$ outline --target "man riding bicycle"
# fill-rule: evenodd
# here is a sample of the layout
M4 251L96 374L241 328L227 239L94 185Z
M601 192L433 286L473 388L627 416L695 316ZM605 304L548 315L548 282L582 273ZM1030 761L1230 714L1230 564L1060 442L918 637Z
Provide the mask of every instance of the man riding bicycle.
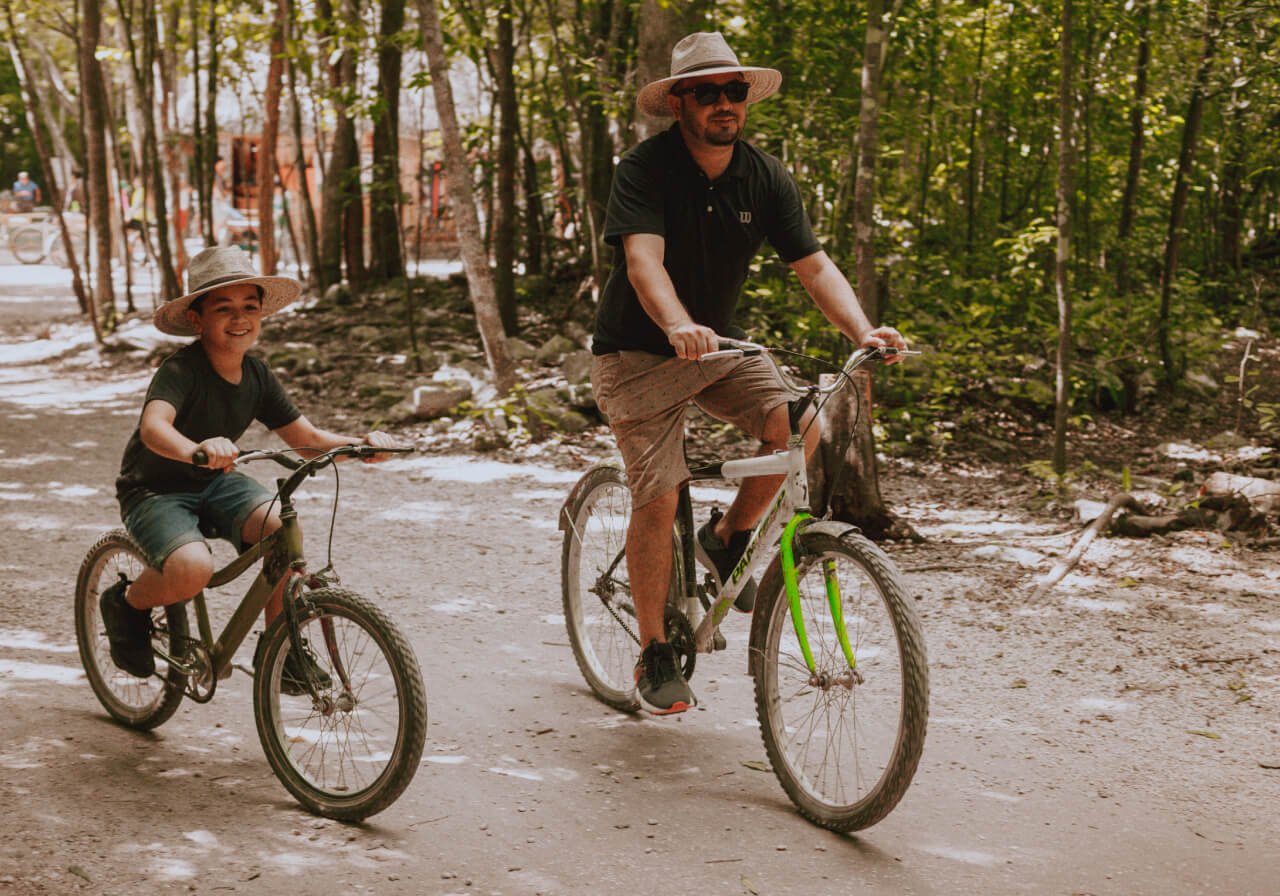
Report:
M791 396L765 357L698 359L717 349L720 336L743 337L733 320L749 263L765 239L790 266L826 318L856 344L906 348L901 334L889 327L872 328L847 280L822 249L811 228L794 180L777 159L741 140L748 106L775 93L782 77L775 69L742 66L719 32L690 34L674 46L670 76L646 85L637 96L638 107L653 116L675 118L672 128L635 146L617 165L608 210L604 238L619 251L601 299L593 342L593 385L598 404L609 420L625 464L633 508L626 541L626 558L643 650L635 671L640 700L655 714L677 713L697 705L664 630L664 607L672 570L671 536L680 488L691 477L683 453L683 418L689 402L762 440L761 454L785 448L789 433L787 402ZM781 476L746 479L726 514L713 516L697 533L697 547L724 580L734 569ZM749 583L734 604L740 611L752 611L755 587ZM811 455L818 443L818 426L806 428L806 451Z

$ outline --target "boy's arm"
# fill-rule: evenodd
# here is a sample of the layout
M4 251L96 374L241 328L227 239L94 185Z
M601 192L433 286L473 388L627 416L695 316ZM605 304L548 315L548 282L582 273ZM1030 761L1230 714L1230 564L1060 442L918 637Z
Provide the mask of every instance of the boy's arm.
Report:
M197 448L208 454L208 467L214 469L229 468L239 452L233 442L225 438L212 438L198 444L180 433L174 425L177 414L176 408L166 400L154 399L145 404L138 431L143 444L155 454L172 460L190 463Z
M318 428L304 415L273 431L291 447L297 449L302 456L308 458L328 449L349 445L367 444L374 447L387 448L398 447L398 442L387 434L376 430L369 432L363 438L340 434ZM375 455L364 460L367 463L379 462L386 459L391 455Z

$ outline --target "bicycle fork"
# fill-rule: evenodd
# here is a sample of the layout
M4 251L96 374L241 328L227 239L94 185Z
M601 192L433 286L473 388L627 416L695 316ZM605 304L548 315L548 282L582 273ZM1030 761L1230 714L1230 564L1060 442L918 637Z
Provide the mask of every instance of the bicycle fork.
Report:
M809 644L801 607L794 552L794 538L800 527L808 520L813 520L812 514L799 510L786 525L781 542L781 563L784 586L789 605L794 630L807 667L811 674L811 685L824 686L832 682L821 681ZM850 683L861 683L861 675L857 672L856 660L844 626L840 588L834 560L826 560L823 569L825 589L838 641L851 673Z

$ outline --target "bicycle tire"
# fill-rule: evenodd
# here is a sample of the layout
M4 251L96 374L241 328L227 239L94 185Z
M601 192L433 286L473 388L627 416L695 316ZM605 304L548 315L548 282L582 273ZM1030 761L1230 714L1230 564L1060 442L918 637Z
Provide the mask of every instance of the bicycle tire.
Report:
M416 657L402 633L373 603L352 592L331 587L307 592L299 617L300 633L318 663L334 683L316 700L308 693L293 697L282 690L282 675L291 640L283 614L266 631L254 683L254 712L258 733L270 766L289 792L310 812L342 821L359 821L389 807L411 782L421 761L427 727L426 692ZM338 659L346 676L339 672Z
M9 236L9 246L12 253L19 262L26 265L38 264L45 259L45 233L43 228L35 225L27 225L14 230Z
M622 623L625 618L635 625L635 612L623 553L631 507L630 493L620 468L602 463L591 468L575 486L563 511L565 536L562 553L562 597L565 620L575 660L590 689L603 703L626 713L641 709L632 672L640 652L637 636Z
M816 669L811 676L796 640L778 559L774 560L763 579L751 635L751 669L755 684L757 712L766 751L778 781L802 815L822 827L843 832L865 829L883 819L899 803L910 784L922 754L928 716L928 679L926 650L917 615L892 560L862 535L806 530L799 535L796 565L804 620ZM843 618L862 681L854 683L836 636L823 571L827 559L836 564Z
M103 589L116 581L120 572L133 581L147 566L143 553L126 531L119 529L105 534L86 554L78 574L74 600L76 633L80 657L90 685L101 704L118 722L139 730L151 730L171 718L182 702L187 677L158 659L156 677L139 679L117 668L112 661L99 606L99 595ZM154 637L171 656L179 656L188 642L188 622L184 604L176 604L153 610Z

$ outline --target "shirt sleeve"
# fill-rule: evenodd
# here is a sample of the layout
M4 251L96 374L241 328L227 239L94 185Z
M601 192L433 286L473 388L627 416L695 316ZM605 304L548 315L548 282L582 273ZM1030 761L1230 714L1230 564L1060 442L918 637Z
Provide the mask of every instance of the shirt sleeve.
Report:
M770 226L765 236L785 263L791 264L822 249L821 243L814 234L797 185L789 173L779 165L775 172L775 215L771 216Z
M290 400L278 379L266 364L260 362L260 371L263 378L263 391L258 411L254 416L270 430L276 430L293 422L301 416L300 412Z
M635 233L649 233L665 237L665 206L662 186L653 168L633 152L623 157L614 173L605 223L605 241L616 248L621 246L623 236Z
M190 365L186 363L182 355L176 353L164 361L157 370L149 386L144 405L153 400L162 400L173 406L176 411L181 411L195 388L195 374Z

